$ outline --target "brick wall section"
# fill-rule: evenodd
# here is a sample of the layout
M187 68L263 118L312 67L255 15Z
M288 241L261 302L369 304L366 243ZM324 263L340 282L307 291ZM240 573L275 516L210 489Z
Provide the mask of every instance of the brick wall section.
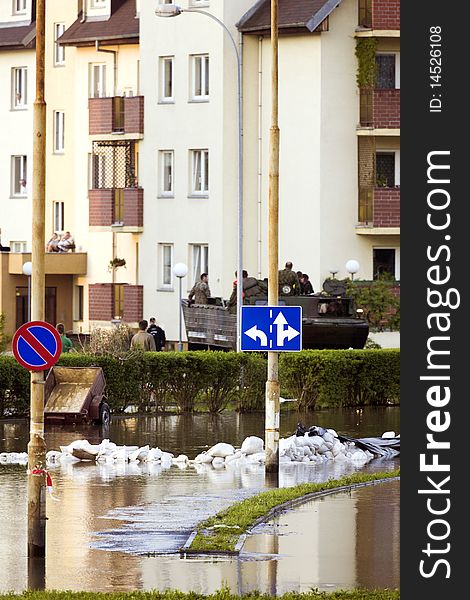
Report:
M104 284L93 284L89 285L89 320L105 321L109 321L113 318L114 304L114 300L113 287L111 283Z
M113 223L114 201L113 189L91 189L89 192L89 226L109 226Z
M126 285L124 288L124 310L123 321L130 323L135 322L139 322L143 317L143 285Z
M135 133L144 134L144 96L136 96L134 97L126 97L124 101L124 133Z
M373 101L373 126L376 128L400 128L400 89L385 89L383 90L374 90Z
M112 132L113 124L113 98L89 98L89 135L108 134Z
M124 226L135 227L143 227L143 188L126 188L124 191Z
M372 0L372 23L373 29L386 30L400 30L400 0Z
M400 188L376 188L374 191L374 210L373 227L400 227Z

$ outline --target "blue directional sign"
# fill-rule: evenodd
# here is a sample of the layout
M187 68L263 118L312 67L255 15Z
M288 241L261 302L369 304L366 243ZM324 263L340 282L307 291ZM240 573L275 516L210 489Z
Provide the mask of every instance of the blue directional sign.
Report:
M241 351L300 351L302 347L302 308L298 306L243 306L241 314Z

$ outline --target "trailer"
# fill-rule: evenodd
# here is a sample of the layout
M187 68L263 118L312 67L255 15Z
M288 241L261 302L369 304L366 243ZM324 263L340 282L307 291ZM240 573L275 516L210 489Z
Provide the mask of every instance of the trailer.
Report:
M105 426L109 425L111 416L109 407L105 393L106 383L102 367L71 367L55 366L50 369L45 381L44 396L45 405L44 416L46 422L67 423L95 423Z

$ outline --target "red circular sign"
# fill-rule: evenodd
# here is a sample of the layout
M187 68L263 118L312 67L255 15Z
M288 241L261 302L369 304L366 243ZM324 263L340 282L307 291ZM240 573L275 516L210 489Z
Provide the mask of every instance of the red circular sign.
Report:
M13 353L17 361L24 367L30 371L40 371L45 370L53 366L58 360L62 351L62 341L58 332L53 326L46 322L40 321L33 321L24 324L15 332L12 343L12 347Z

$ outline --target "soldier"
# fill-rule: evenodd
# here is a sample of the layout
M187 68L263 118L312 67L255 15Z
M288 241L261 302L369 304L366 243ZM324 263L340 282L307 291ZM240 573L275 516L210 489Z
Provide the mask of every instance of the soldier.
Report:
M286 262L284 269L279 271L278 279L280 294L283 295L300 295L300 283L297 275L292 269L293 265L292 262ZM285 286L289 286L290 290L286 293L283 289Z
M199 304L208 304L208 299L211 295L210 289L208 283L208 277L207 273L202 273L200 277L200 281L195 284L188 295L188 299L191 304L194 296L194 303Z

